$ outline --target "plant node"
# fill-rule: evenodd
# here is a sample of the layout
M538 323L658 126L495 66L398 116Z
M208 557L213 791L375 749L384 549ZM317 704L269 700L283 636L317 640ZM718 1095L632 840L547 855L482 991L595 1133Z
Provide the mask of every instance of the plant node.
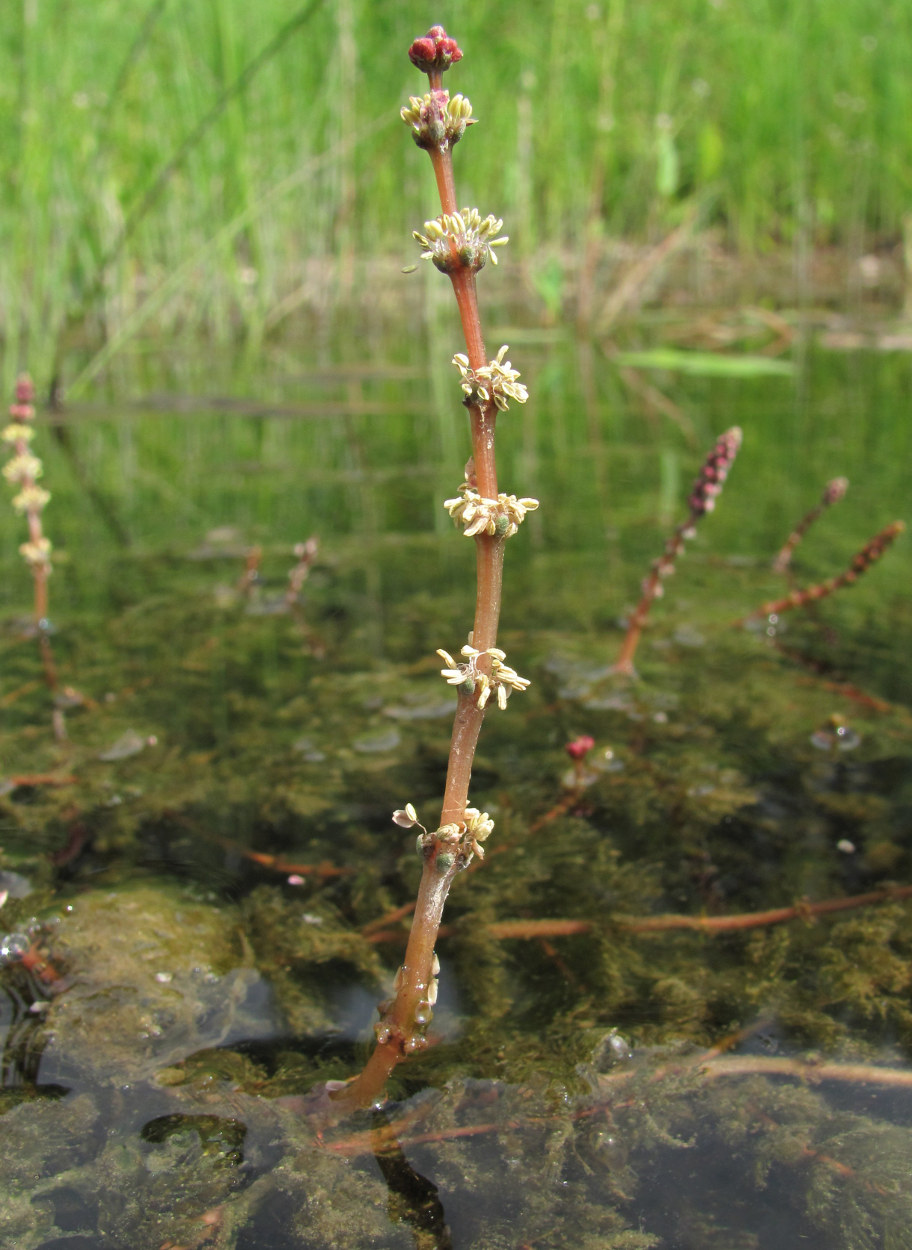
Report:
M458 212L446 213L424 223L424 233L416 231L412 235L422 247L421 259L431 260L441 272L450 273L460 269L477 272L491 259L492 264L498 264L494 249L508 243L508 236L497 237L504 222L490 214L483 219L477 208L467 207Z
M509 347L503 345L494 359L487 364L476 369L471 368L468 357L462 353L456 353L452 362L460 372L462 389L465 394L464 404L479 406L493 401L499 411L507 411L509 398L523 405L528 399L527 387L517 381L521 374L513 368L510 361L503 361Z
M401 108L400 117L410 128L416 144L424 150L439 149L446 145L452 146L461 139L468 125L475 124L470 101L459 93L451 98L449 92L443 89L435 89L420 97L410 97L410 106Z
M459 488L460 493L458 497L444 501L444 506L456 523L464 526L464 534L468 537L475 537L481 534L505 538L514 536L528 512L536 510L539 506L539 501L531 497L518 498L514 495L499 493L496 499L485 498L466 481Z

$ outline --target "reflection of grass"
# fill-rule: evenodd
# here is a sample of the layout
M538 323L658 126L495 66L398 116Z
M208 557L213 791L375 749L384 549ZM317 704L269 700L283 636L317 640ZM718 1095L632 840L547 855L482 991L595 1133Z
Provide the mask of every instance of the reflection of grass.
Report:
M795 372L795 366L792 362L756 355L682 350L666 347L648 351L619 353L615 359L618 365L644 369L677 371L698 376L744 378L772 375L788 376Z
M0 129L15 191L0 206L0 281L17 299L3 310L10 374L25 355L43 385L68 328L88 320L96 332L115 333L171 272L183 275L155 310L158 325L204 324L228 334L240 318L256 329L285 301L312 306L339 293L323 280L320 291L308 287L306 264L317 258L399 249L403 228L421 222L426 196L394 121L378 134L370 126L408 82L408 67L374 63L363 50L389 38L385 6L299 4L267 0L255 6L134 0L129 6L21 6L7 33L9 74L0 93ZM837 6L797 5L788 20L756 6L692 6L680 0L657 6L587 6L580 0L554 0L549 12L530 23L504 5L464 13L466 46L479 46L484 24L502 21L504 52L527 66L518 97L496 59L475 93L480 117L505 117L498 140L475 143L476 185L498 186L507 227L530 248L542 237L574 243L588 223L613 234L665 233L711 192L714 218L741 245L840 239L860 245L866 231L897 232L912 189L905 151L905 110L899 97L912 51L909 26L880 11L876 29L862 0ZM310 162L313 173L299 184L294 174Z

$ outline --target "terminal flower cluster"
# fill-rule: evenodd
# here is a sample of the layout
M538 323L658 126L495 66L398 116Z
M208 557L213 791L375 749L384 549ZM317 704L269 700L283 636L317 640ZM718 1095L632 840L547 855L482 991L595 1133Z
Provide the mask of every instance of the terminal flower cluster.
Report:
M690 509L690 528L703 516L714 510L716 499L721 492L724 482L740 448L742 440L742 430L738 427L732 427L719 437L715 445L704 463L698 476L693 485L688 502ZM688 532L685 537L693 536Z
M469 538L483 533L504 538L511 537L516 533L527 512L537 510L540 501L527 497L521 498L503 493L498 494L497 499L485 498L466 481L459 488L459 497L444 501L444 506L456 523L465 525L464 534Z
M409 49L409 57L415 67L425 73L444 72L453 64L462 59L463 54L456 40L448 36L441 25L433 25L426 35L414 40Z
M795 550L812 524L817 521L825 510L837 503L844 497L850 484L846 477L838 477L828 482L819 501L798 523L779 552L772 566L775 572L782 573L788 568Z
M465 394L467 404L479 405L493 402L500 411L507 411L509 398L523 405L528 400L528 389L518 381L520 373L512 367L510 360L504 361L508 346L503 344L493 361L477 369L471 369L468 357L462 353L456 353L452 362L460 372L462 389Z
M494 692L499 709L505 710L510 693L514 690L523 691L531 684L530 680L520 676L510 667L505 664L506 653L498 648L488 648L483 652L466 643L460 650L463 662L457 662L446 650L438 649L437 654L444 660L448 667L440 671L448 684L456 686L466 694L477 694L477 707L483 709ZM479 671L478 662L484 655L490 660L490 672Z
M504 222L490 214L483 219L477 208L468 207L453 213L444 213L432 220L424 222L424 233L414 231L413 236L423 249L421 259L431 260L438 269L446 274L463 267L475 272L481 269L489 258L496 265L497 259L494 249L507 243L509 236L497 237Z
M472 115L472 105L468 99L460 94L450 97L449 92L443 89L434 89L420 97L411 96L409 106L401 108L400 117L410 128L416 144L423 149L439 148L445 144L453 145L461 139L468 125L476 124Z

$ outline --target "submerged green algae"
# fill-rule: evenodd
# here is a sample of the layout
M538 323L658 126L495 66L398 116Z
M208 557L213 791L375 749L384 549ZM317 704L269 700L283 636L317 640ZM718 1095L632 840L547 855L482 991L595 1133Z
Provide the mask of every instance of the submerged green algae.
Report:
M0 907L0 929L33 942L36 963L0 969L3 1060L0 1240L30 1250L84 1243L110 1250L212 1245L261 1250L347 1245L731 1248L770 1243L847 1250L909 1244L910 906L902 897L823 917L801 906L910 882L910 721L903 651L910 616L887 562L850 595L754 635L729 625L780 588L755 558L804 495L786 472L815 430L813 460L861 462L899 499L896 442L837 412L752 414L767 454L730 487L708 534L690 549L636 656L641 681L620 683L609 672L621 638L615 621L661 544L668 492L655 489L655 440L593 414L617 380L604 376L599 391L524 425L523 482L543 497L542 527L511 555L502 643L534 687L486 722L471 797L498 821L485 862L458 880L448 903L433 1048L395 1073L385 1109L321 1131L306 1102L313 1086L357 1072L400 958L419 869L412 843L389 820L409 800L430 820L442 790L452 706L433 647L457 650L464 634L472 550L453 535L444 562L429 503L441 478L435 441L414 482L390 490L406 451L373 416L308 428L239 420L225 446L183 420L148 443L162 480L128 479L130 429L110 473L132 527L169 543L168 556L132 549L84 570L74 551L95 549L93 522L71 497L71 557L56 572L54 651L70 696L67 744L55 744L34 645L12 620L4 625L0 870L32 885ZM290 533L320 517L326 550L292 611L284 600L293 544L263 542L279 516ZM866 534L871 485L853 519L798 560L805 581L836 571ZM722 932L637 927L664 914L716 918L798 904L790 922ZM583 733L596 739L577 788L564 744ZM256 519L250 531L204 537L201 516ZM704 393L685 379L675 398L705 426ZM245 553L263 541L261 581L242 592ZM684 475L688 457L673 438L662 449L668 478ZM549 358L542 379L577 376L574 363ZM534 935L529 922L553 919L576 930ZM402 532L373 535L385 508ZM98 431L83 430L83 445L104 458Z
M395 971L402 920L391 919L378 943L363 928L412 898L419 865L388 814L407 799L427 808L440 790L448 727L433 659L415 661L403 682L405 643L389 635L384 656L366 652L367 626L332 604L333 588L314 596L307 637L290 615L255 615L199 590L177 595L115 619L80 678L94 691L101 673L113 698L72 712L67 758L24 715L5 734L15 769L56 770L60 786L23 782L3 796L5 864L38 888L3 905L4 927L30 931L61 977L6 1026L9 1093L3 1129L18 1148L0 1168L5 1236L26 1250L85 1233L104 1247L203 1244L279 1249L344 1244L494 1246L540 1241L556 1246L731 1245L739 1227L780 1220L807 1244L873 1250L887 1229L909 1225L904 1095L877 1095L870 1078L812 1089L813 1067L765 1075L767 1056L906 1067L912 1039L909 905L898 901L827 919L725 934L637 932L635 919L667 912L716 916L860 892L909 877L909 716L833 684L746 634L714 631L711 645L650 637L636 685L612 678L607 641L543 631L508 638L539 681L484 738L472 796L499 819L486 864L459 881L448 907L437 1045L394 1075L385 1146L369 1116L320 1137L297 1101L317 1082L357 1071L372 1011ZM548 917L581 923L579 934L542 940L494 937L487 925ZM564 742L583 731L597 739L582 786L569 792ZM718 1079L698 1059L726 1040L757 1072ZM136 680L164 635L183 642L151 683ZM853 727L852 750L841 750L818 735L837 715ZM6 968L3 991L26 1001L21 969ZM673 1181L685 1156L691 1188Z

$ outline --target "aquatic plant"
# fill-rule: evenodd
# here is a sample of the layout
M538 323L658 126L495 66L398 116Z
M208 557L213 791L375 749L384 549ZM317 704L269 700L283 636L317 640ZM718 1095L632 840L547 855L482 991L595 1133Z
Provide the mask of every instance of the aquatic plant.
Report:
M446 899L454 880L476 856L480 860L494 823L487 813L469 805L469 787L477 742L489 703L505 709L512 692L525 690L530 683L506 663L506 653L497 646L505 545L539 501L499 491L495 453L495 430L498 414L527 401L527 391L507 356L506 344L490 359L485 348L476 292L476 275L506 242L501 219L472 207L458 208L451 150L475 121L468 98L442 88L442 75L464 55L441 26L434 26L408 49L411 62L428 77L429 92L410 101L400 112L416 144L430 155L442 212L413 234L424 258L451 279L467 349L453 357L469 418L472 453L456 495L443 504L464 536L475 542L477 582L474 623L457 658L441 647L437 652L446 665L440 673L456 691L457 701L440 822L434 830L424 826L410 802L392 816L398 827L419 830L416 848L422 862L422 873L407 952L395 979L393 999L380 1007L381 1018L376 1027L377 1045L361 1075L335 1093L342 1106L367 1105L374 1100L397 1063L423 1049L436 998L439 965L434 948Z
M793 590L786 595L761 605L736 624L742 624L765 617L778 616L787 611L804 607L828 596L838 590L854 585L860 576L879 560L905 528L905 522L898 520L886 526L869 540L854 556L848 568L838 575L805 588Z
M616 672L630 675L634 673L633 659L653 601L663 594L663 580L674 572L676 562L688 539L694 536L697 524L703 516L714 510L716 501L740 447L743 433L739 427L732 427L719 437L706 459L694 484L688 501L689 513L685 521L677 527L669 539L661 556L653 562L651 572L643 582L641 597L629 619L625 636L615 667Z
M19 492L12 500L14 511L25 516L30 537L19 549L33 576L34 588L34 615L36 628L46 627L48 608L48 579L52 569L50 540L45 536L41 519L43 510L50 499L50 493L37 483L43 472L43 464L30 448L34 435L34 385L26 374L17 380L15 402L9 409L10 422L2 432L3 441L12 449L12 456L3 469L3 474L9 483L19 487Z
M825 510L841 500L846 494L849 483L846 477L837 477L828 482L818 503L804 515L781 548L773 564L773 571L783 573L789 568L794 551L811 525L817 521Z
M310 573L312 567L316 559L319 548L319 542L316 536L311 536L304 542L297 543L293 550L296 561L295 565L288 571L288 585L285 598L286 606L292 611L298 604L302 588Z
M56 694L58 682L49 636L48 601L48 582L52 569L52 543L43 531L42 512L52 496L39 482L43 472L42 460L32 451L31 445L34 435L34 387L30 376L22 374L17 381L15 402L9 408L10 423L3 429L1 437L11 450L11 456L1 471L7 481L19 489L12 501L14 510L25 517L28 528L28 538L18 549L31 572L34 587L33 610L34 627L38 638L45 680L52 695ZM58 739L66 738L62 709L56 705L53 714L54 731Z

